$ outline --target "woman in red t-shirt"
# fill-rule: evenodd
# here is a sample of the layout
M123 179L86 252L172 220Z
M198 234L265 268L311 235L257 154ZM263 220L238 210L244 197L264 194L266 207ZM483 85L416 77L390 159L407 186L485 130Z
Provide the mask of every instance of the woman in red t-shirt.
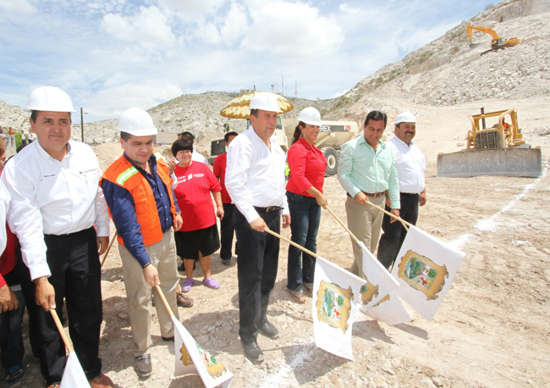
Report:
M192 161L193 143L186 140L178 140L172 144L171 150L177 162L174 172L177 179L177 185L174 190L183 220L183 225L175 234L177 254L182 258L187 278L183 281L182 292L188 292L192 286L196 284L193 278L194 261L199 260L204 273L203 285L213 289L218 289L221 285L211 276L211 254L218 250L220 246L219 237L216 221L216 214L221 220L224 215L221 193L221 186L209 167L203 163ZM213 194L217 209L214 209L210 193Z
M324 177L327 165L325 157L321 151L314 145L320 130L321 120L320 114L314 107L308 107L301 111L298 118L299 123L295 130L293 143L288 152L287 157L290 170L290 177L286 187L286 191L291 218L291 240L315 253L316 251L316 239L320 223L321 207L326 207L328 202L323 193ZM297 302L305 303L302 286L311 294L313 286L315 265L315 258L290 245L288 252L288 272L287 289Z

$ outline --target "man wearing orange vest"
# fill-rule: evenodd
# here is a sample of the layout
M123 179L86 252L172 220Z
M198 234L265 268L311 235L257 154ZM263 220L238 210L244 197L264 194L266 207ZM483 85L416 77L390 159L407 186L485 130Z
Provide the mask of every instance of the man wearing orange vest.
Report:
M174 341L174 328L171 318L157 292L151 289L158 284L177 318L176 289L179 278L177 268L173 229L178 230L182 224L182 219L171 187L172 183L166 163L160 154L153 154L153 135L158 134L150 115L140 108L131 108L123 112L119 120L118 128L121 132L121 145L125 153L105 171L101 183L111 216L116 227L118 235L119 250L122 260L132 334L134 343L135 370L140 378L148 378L152 373L151 359L148 350L152 343L150 334L151 314L151 296L155 298L162 339L166 341Z

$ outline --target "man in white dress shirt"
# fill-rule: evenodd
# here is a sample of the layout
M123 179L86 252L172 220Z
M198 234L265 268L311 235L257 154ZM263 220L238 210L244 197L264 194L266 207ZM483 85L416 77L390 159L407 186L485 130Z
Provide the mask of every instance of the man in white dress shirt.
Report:
M422 152L412 141L416 133L416 117L410 112L405 112L398 115L394 123L394 131L395 135L388 143L393 149L395 157L395 165L398 175L400 194L400 217L415 226L418 218L419 205L423 206L426 202L425 173L426 161ZM377 258L388 270L395 260L406 235L406 231L400 222L391 222L389 215L384 215L382 226L383 233L379 244ZM390 209L386 204L386 210Z
M251 127L232 141L228 149L226 177L226 187L238 210L233 213L233 220L238 241L244 242L238 244L238 274L240 327L239 332L246 357L254 363L261 363L265 358L257 342L257 332L271 339L276 339L280 336L277 328L269 322L266 316L270 293L274 286L278 267L279 239L265 232L266 228L279 233L282 213L283 227L290 226L290 217L285 192L285 167L286 155L277 142L274 135L279 107L274 93L260 92L253 97L249 106Z
M92 387L113 387L112 381L101 372L101 361L98 356L100 331L102 319L101 279L99 255L107 249L109 238L109 217L106 203L98 183L101 176L101 171L95 154L88 145L70 140L72 103L68 95L57 87L45 86L35 89L30 95L28 108L31 112L30 125L38 140L27 146L6 165L1 178L11 196L8 220L10 227L16 234L20 242L23 263L21 270L26 272L26 281L22 281L23 290L28 301L35 300L36 304L27 304L37 332L41 370L48 386L55 387L60 383L66 362L65 347L49 311L54 308L62 317L64 297L68 314L70 336L82 367Z

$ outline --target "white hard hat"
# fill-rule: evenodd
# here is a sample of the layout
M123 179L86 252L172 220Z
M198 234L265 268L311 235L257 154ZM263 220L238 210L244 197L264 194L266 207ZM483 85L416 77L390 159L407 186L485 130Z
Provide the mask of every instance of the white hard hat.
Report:
M48 86L43 86L33 90L29 98L27 109L32 111L65 112L71 113L75 111L70 98L64 91L56 87Z
M253 96L250 102L249 107L250 110L257 109L271 112L282 113L282 112L279 108L276 95L274 93L266 92L259 92Z
M156 135L158 132L149 113L142 109L137 107L133 107L124 111L119 118L118 128L121 132L125 132L135 136L145 136Z
M307 124L315 126L320 126L321 124L321 116L319 111L313 107L309 107L304 109L299 113L298 120Z
M403 112L397 116L394 122L394 125L398 125L398 124L406 122L409 123L416 123L417 121L413 113L409 112Z

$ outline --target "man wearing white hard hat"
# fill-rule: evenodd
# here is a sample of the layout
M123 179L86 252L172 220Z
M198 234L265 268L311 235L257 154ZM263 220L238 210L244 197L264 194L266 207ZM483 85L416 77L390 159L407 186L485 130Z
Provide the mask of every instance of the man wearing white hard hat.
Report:
M177 319L176 289L179 279L174 238L174 229L178 231L183 223L172 188L172 183L167 164L160 154L153 152L153 136L158 133L150 115L142 109L134 107L123 112L119 120L120 142L124 151L123 155L107 168L102 178L101 183L109 209L110 214L117 229L119 248L123 266L124 279L134 346L133 353L135 360L134 369L140 378L146 378L152 375L152 367L149 349L152 345L150 329L152 316L151 311L152 296L155 301L162 339L166 341L174 341L174 325L157 292L153 292L152 288L159 285Z
M275 93L260 92L253 97L249 105L251 127L234 139L229 146L227 159L226 186L229 193L238 210L233 213L234 224L237 237L239 301L239 332L246 357L256 364L264 361L264 355L257 342L258 332L271 339L276 339L280 336L277 329L267 318L267 311L270 293L274 286L278 267L279 239L264 231L268 228L279 233L282 213L283 227L290 226L290 217L285 192L285 164L286 156L273 135L276 127L277 115L281 113Z
M113 387L112 381L101 372L101 361L98 356L100 333L102 319L101 278L99 257L107 248L109 240L109 218L102 190L99 186L101 171L95 154L88 145L70 140L71 134L71 114L74 110L70 97L59 88L46 86L35 89L30 95L28 108L31 112L30 125L37 139L22 150L5 167L2 178L12 198L8 215L9 226L17 235L21 246L22 260L26 266L16 266L16 270L26 272L27 282L21 282L27 301L35 300L39 306L27 303L37 332L41 371L48 385L54 387L60 383L66 362L65 347L49 311L54 308L62 316L64 298L69 318L68 322L71 339L83 369L92 387Z
M417 120L411 112L403 112L396 117L394 124L394 137L386 143L394 150L396 170L397 168L400 193L400 217L415 226L418 218L419 207L426 204L425 172L426 162L424 155L412 140L415 136ZM390 217L385 214L382 225L383 234L379 244L377 258L388 270L395 260L407 233L400 222L391 222Z

